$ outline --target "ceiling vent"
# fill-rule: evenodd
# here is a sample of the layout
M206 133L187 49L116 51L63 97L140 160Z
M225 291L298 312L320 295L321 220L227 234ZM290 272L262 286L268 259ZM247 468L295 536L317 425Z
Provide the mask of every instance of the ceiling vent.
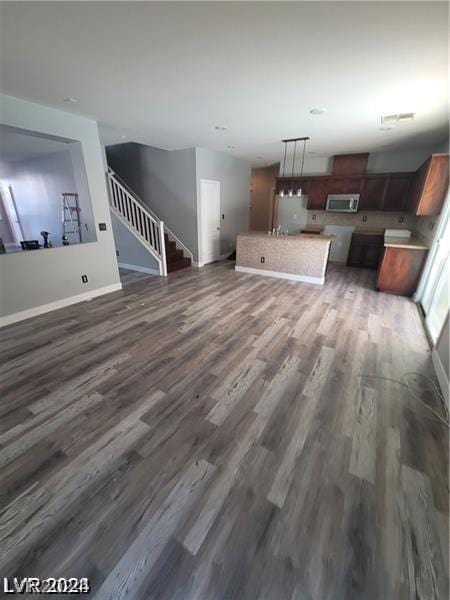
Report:
M386 114L381 116L381 124L393 124L401 122L412 121L415 117L415 112L407 112L405 113Z

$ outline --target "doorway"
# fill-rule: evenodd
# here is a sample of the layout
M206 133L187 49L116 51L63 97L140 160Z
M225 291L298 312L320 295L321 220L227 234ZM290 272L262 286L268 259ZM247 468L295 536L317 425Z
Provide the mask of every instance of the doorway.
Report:
M449 271L450 231L450 200L448 196L447 198L436 235L416 298L420 302L425 318L425 324L428 334L435 346L443 327L449 308Z
M200 208L199 213L200 217L199 224L199 261L203 264L207 264L215 261L220 258L220 182L212 180L202 180L200 182Z

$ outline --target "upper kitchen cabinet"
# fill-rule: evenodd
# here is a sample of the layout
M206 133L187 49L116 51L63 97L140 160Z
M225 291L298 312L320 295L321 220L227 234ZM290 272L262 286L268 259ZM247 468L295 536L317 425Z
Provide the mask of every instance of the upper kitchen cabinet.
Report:
M429 216L438 215L441 211L449 185L449 155L446 153L433 154L419 169L416 173L411 186L407 204L408 211L421 216Z
M315 177L310 180L307 192L308 197L307 208L310 210L325 210L326 206L327 196L329 192L329 179L326 177Z
M361 153L359 154L352 154L338 155L334 156L332 170L332 176L335 177L364 175L366 172L369 155L368 153Z
M412 180L412 174L408 173L406 174L390 174L387 178L382 210L387 211L394 211L396 212L405 211L408 199L408 195Z
M379 211L383 209L383 204L387 180L387 177L383 175L379 176L374 175L372 176L367 176L364 180L362 185L360 198L358 207L360 211Z

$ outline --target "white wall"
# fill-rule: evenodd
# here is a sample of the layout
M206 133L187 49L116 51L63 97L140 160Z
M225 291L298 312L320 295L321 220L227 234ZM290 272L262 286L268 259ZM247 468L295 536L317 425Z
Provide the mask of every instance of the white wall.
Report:
M121 287L116 260L97 123L92 120L8 96L0 95L0 123L47 135L52 135L81 142L95 224L103 221L108 226L106 231L97 233L97 242L43 250L0 255L0 317L3 324L76 301L85 297L98 295ZM81 283L82 274L88 274L88 284Z
M221 182L220 195L221 228L220 233L220 254L230 253L236 246L236 238L237 234L248 230L250 197L251 166L249 162L236 158L225 153L199 148L195 148L196 160L197 194L199 199L201 179L217 180Z
M366 172L375 173L403 171L414 171L434 152L441 151L441 144L438 149L431 147L401 151L390 151L370 153ZM305 158L303 175L322 175L331 174L333 161L333 157L323 157L307 155ZM286 162L285 176L290 177L292 170L292 155L288 155ZM294 176L300 174L300 170L301 160L297 149L297 156L294 168ZM283 167L283 160L281 160L280 169L280 175L282 175Z

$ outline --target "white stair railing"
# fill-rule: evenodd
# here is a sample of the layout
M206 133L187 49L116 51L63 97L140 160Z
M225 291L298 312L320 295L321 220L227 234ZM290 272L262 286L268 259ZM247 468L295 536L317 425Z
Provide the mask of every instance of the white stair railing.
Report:
M112 211L119 219L137 238L148 250L155 258L159 264L160 275L167 276L167 268L164 235L164 222L160 220L147 208L139 200L119 179L111 169L108 169L107 176L110 206Z

